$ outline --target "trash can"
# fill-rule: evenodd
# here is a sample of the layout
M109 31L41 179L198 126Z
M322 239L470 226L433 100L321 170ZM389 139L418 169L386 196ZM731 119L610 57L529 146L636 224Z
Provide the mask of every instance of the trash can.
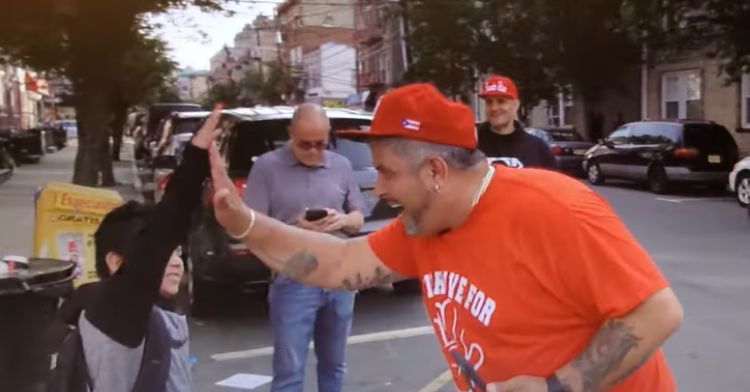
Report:
M49 367L46 356L50 347L46 347L45 335L50 322L55 316L60 299L72 292L75 263L61 260L32 258L29 262L29 268L0 273L0 391L29 392L41 392L45 390L46 371Z

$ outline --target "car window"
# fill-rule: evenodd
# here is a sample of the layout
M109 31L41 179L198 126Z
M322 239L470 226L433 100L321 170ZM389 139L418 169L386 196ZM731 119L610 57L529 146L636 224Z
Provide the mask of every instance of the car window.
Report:
M553 141L583 141L583 139L576 131L570 130L561 129L559 130L547 130L546 133Z
M349 159L354 170L361 170L373 167L371 153L369 147L366 143L354 141L346 139L337 138L332 141L331 150L344 156Z
M624 144L628 143L630 131L627 127L622 127L610 134L607 139L610 142L616 145L620 144Z
M255 158L273 149L277 148L278 144L275 142L286 138L286 127L289 121L283 120L267 120L263 121L241 122L234 125L229 133L222 141L222 150L225 154L228 166L228 170L230 177L236 178L241 177L246 177L249 173Z
M732 136L726 128L720 125L712 124L687 124L685 127L685 144L696 147L700 149L721 150L727 151L736 149L737 145Z
M630 126L632 131L631 142L635 144L662 144L679 143L681 139L682 124L666 123L637 123Z

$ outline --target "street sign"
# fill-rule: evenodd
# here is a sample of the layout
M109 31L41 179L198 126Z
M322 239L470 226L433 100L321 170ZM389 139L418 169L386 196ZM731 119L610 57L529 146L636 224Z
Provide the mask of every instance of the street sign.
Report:
M38 193L35 202L35 218L33 248L33 257L69 260L76 263L75 279L73 283L77 286L97 280L95 265L95 252L93 236L101 221L108 212L123 202L121 196L115 191L98 189L59 182L50 182Z

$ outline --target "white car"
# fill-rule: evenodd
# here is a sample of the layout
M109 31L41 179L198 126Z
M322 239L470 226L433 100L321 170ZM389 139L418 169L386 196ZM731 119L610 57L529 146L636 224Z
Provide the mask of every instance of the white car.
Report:
M750 157L746 157L735 164L734 169L730 174L729 179L729 188L735 194L740 205L746 208L750 203Z

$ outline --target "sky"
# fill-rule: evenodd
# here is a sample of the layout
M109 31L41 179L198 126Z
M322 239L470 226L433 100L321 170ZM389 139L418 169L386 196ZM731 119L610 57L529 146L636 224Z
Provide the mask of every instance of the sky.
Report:
M236 3L227 3L224 7L235 12L233 16L228 16L223 13L205 13L194 7L173 10L166 14L153 17L152 20L162 26L158 31L158 35L168 43L171 55L178 63L181 68L190 67L197 70L208 70L210 58L226 44L232 46L234 37L246 24L250 24L258 14L273 15L276 4L282 1L278 0L275 5L272 1Z

